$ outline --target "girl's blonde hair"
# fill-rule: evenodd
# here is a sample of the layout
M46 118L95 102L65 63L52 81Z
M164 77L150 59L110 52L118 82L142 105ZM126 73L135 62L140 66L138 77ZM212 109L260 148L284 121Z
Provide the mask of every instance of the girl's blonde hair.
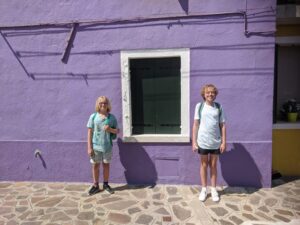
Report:
M216 97L218 94L218 89L212 84L208 84L204 86L203 86L201 90L201 95L204 100L205 100L205 91L209 88L213 88L213 92L214 90Z
M99 103L102 102L106 102L107 104L107 112L110 112L112 108L109 100L106 96L101 96L97 98L95 106L95 110L96 112L100 112L100 107Z

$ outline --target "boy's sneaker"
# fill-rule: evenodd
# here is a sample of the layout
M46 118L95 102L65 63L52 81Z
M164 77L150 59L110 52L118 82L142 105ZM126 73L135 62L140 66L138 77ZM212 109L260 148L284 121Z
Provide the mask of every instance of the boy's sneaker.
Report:
M218 202L220 200L219 195L216 189L217 188L212 188L211 191L212 200L215 202Z
M100 192L99 186L95 186L93 185L88 192L89 195L93 195L99 192Z
M114 190L107 184L103 184L103 189L110 194L114 194Z
M199 200L203 202L203 200L204 202L207 196L207 192L206 188L202 188L200 193L199 196Z

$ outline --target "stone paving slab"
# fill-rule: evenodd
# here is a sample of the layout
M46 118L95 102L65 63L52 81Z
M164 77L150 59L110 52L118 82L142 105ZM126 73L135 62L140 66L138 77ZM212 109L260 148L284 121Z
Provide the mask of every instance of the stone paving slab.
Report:
M258 189L250 188L225 187L220 190L221 195L221 199L219 203L214 203L208 198L204 203L208 212L214 220L223 225L240 225L238 224L247 225L254 224L259 225L278 224L295 224L300 225L300 197L299 193L300 185L300 179L296 179L292 181L284 181L283 179L273 181L273 187L269 189L265 188Z
M24 225L97 225L130 224L173 225L177 224L194 225L265 225L274 224L279 225L286 224L293 225L300 224L300 178L289 182L282 180L277 180L273 189L260 189L233 187L220 187L221 199L218 203L212 201L209 194L208 199L203 203L198 200L200 186L166 185L158 185L154 187L144 186L134 186L118 184L112 184L116 194L110 195L103 191L93 196L88 196L89 184L81 183L55 183L33 182L0 182L0 225L13 225L17 224Z

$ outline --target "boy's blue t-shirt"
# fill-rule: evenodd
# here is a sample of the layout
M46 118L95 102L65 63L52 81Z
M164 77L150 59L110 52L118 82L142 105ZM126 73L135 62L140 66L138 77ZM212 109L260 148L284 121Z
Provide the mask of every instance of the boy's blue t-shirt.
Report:
M111 133L104 130L103 129L104 126L107 125L107 119L102 119L98 112L94 117L94 112L89 118L87 125L87 127L93 129L93 136L92 140L93 146L93 150L104 152L107 152L112 150L112 146L110 137ZM109 119L109 123L108 125L113 128L117 128L117 121L114 115L112 114L108 114L110 115Z

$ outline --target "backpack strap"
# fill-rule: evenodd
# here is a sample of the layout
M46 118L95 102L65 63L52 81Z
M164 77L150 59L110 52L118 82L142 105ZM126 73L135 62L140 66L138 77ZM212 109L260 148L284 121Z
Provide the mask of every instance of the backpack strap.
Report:
M201 114L204 106L204 102L200 102L199 110L198 114L199 112L199 123L201 119Z
M107 118L107 123L109 124L111 116L111 114L109 112Z
M108 125L110 124L111 115L109 112L105 121L105 124ZM116 134L110 133L110 144L113 145L113 144L112 140L116 138ZM112 128L114 128L113 126Z
M92 120L94 121L95 118L97 114L97 113L96 111L93 115Z
M217 107L219 115L219 123L221 119L221 111L222 111L220 103L216 102L215 103L216 108Z

